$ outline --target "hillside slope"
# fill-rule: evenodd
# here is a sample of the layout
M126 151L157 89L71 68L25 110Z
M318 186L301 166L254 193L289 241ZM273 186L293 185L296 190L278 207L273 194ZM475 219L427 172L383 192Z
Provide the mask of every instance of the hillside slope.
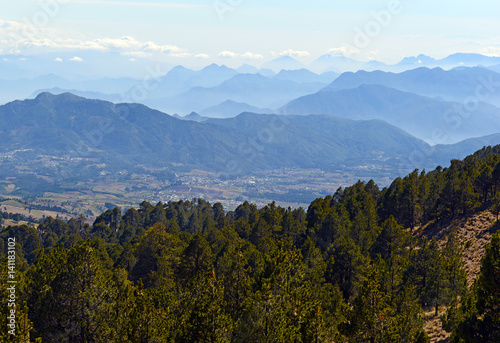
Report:
M481 103L472 111L459 112L464 108L462 104L456 102L442 101L406 92L380 85L367 85L363 84L355 88L336 91L322 91L293 100L280 109L280 113L293 115L326 114L359 120L380 119L398 127L415 136L433 144L439 143L444 144L455 143L465 139L483 136L500 132L500 109L488 103ZM439 136L436 132L440 132Z
M17 101L0 107L0 152L7 152L16 149L32 149L37 153L56 156L95 158L112 163L127 165L140 163L154 166L180 164L187 167L228 172L228 165L236 163L236 169L229 172L245 173L254 170L295 166L305 168L327 167L339 163L366 163L382 158L392 160L408 156L412 151L425 149L427 145L409 134L382 121L355 121L328 116L294 117L282 117L271 115L243 114L235 118L224 120L210 120L203 123L181 120L137 104L117 104L78 97L68 93L56 96L43 92L35 100Z
M149 106L171 113L187 114L193 111L199 112L205 109L219 104L230 99L236 102L245 103L260 108L275 108L281 106L291 100L300 96L317 92L325 86L328 82L300 83L285 79L281 79L272 77L268 78L260 74L238 74L233 77L214 87L194 87L183 93L178 95L153 99L148 99L145 103Z
M483 100L491 103L497 106L500 104L500 96L497 90L500 79L500 74L496 73L491 70L477 67L471 68L457 68L447 71L440 68L429 69L429 68L422 67L400 73L396 73L377 71L369 72L363 71L359 71L355 73L348 72L341 75L329 85L322 90L325 91L335 91L354 88L364 84L369 85L377 84L403 91L431 97L436 97L451 101L456 101L463 102L469 97L477 97L476 92L481 92Z
M440 246L444 246L447 235L455 231L464 247L464 261L467 274L468 285L471 286L479 274L481 259L484 254L486 245L491 241L491 236L500 228L496 222L496 218L491 209L487 209L472 215L455 219L448 223L433 222L420 228L415 232L415 236L419 237L423 236L429 239L436 238Z
M57 95L42 93L36 99L13 102L0 107L0 153L7 154L21 150L32 151L34 159L40 154L62 158L69 162L74 158L125 168L139 164L151 166L171 167L176 166L185 170L199 169L224 173L232 176L243 175L257 171L288 167L329 169L344 166L375 166L391 170L395 175L403 169L422 168L431 169L440 164L446 165L451 158L460 158L486 145L498 144L499 137L495 135L454 145L431 146L406 132L381 120L358 121L325 115L289 116L243 113L234 118L207 120L201 123L179 119L139 104L115 104L103 101L86 99L68 93ZM413 161L414 154L425 156L421 160Z
M472 215L455 219L447 223L432 222L418 229L414 232L415 237L425 237L429 239L436 238L441 248L446 244L447 236L452 232L456 233L464 249L463 254L463 260L467 276L467 281L469 288L479 276L481 265L481 260L484 255L486 245L491 242L491 236L500 228L491 209L486 209ZM450 342L450 333L446 332L442 327L442 322L440 316L447 312L444 306L440 311L440 315L435 317L434 309L425 313L426 320L424 327L430 339L430 343L446 343Z

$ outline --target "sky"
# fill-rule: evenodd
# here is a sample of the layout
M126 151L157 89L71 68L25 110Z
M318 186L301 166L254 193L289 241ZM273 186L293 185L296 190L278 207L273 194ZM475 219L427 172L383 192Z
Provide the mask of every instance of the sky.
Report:
M120 56L132 65L141 61L159 61L173 65L197 67L215 63L236 67L245 63L257 66L280 56L288 55L306 64L325 54L344 55L361 61L376 60L394 65L404 57L425 54L435 58L441 58L456 52L474 52L492 56L500 56L500 2L496 0L467 1L455 0L312 0L305 1L281 0L201 0L177 1L153 0L140 1L136 0L0 0L0 54L5 59L18 56L49 56L53 63L83 63L89 54Z

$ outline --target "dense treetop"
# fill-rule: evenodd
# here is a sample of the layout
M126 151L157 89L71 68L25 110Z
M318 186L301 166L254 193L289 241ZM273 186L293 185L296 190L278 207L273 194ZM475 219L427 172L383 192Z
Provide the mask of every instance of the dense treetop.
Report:
M87 224L83 215L67 221L47 217L36 229L25 225L8 227L0 233L2 267L0 273L0 283L7 284L7 238L16 238L17 265L16 337L6 334L7 305L0 308L0 340L7 342L40 339L44 342L404 342L427 342L428 338L423 329L423 310L447 305L451 308L443 319L455 342L494 342L499 336L500 240L499 233L495 234L483 260L481 274L475 284L468 290L462 256L462 242L452 233L441 248L435 239L413 238L413 230L431 220L444 221L490 207L496 211L500 208L500 146L484 148L463 160L452 160L450 166L428 172L416 170L405 177L395 179L390 186L381 190L373 181L357 183L311 203L307 210L284 208L272 203L260 209L246 201L228 213L219 203L211 204L201 199L152 204L143 201L137 209L110 209L98 216L92 225ZM0 297L7 299L7 288L2 286Z

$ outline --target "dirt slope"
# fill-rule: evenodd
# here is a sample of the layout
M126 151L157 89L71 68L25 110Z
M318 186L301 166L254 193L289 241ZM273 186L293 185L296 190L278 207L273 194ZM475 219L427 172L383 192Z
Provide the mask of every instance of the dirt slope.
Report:
M496 221L496 216L489 210L483 210L470 216L466 216L455 219L446 223L432 222L421 228L417 228L414 234L416 237L423 236L430 239L434 237L438 240L439 245L442 246L446 243L446 236L454 230L455 230L464 248L464 262L467 274L468 287L472 284L479 274L481 259L485 251L485 246L491 241L491 237L500 227ZM424 327L432 342L439 343L449 342L449 334L442 329L440 317L446 309L442 308L438 317L434 316L434 311L425 313L426 322Z

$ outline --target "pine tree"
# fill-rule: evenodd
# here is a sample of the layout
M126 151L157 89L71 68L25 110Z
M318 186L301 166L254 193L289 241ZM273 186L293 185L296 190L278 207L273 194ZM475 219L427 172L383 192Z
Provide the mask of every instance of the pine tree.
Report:
M492 237L491 243L486 246L486 250L481 262L481 272L476 282L469 291L459 307L457 303L452 306L445 317L445 321L448 331L453 330L452 337L452 343L467 342L496 342L500 341L500 295L499 291L500 287L500 232L496 232Z
M0 308L0 324L2 329L0 331L0 342L12 342L19 343L30 342L30 333L33 329L33 324L28 314L29 310L26 299L26 294L28 286L25 274L22 270L23 269L19 264L14 268L9 268L8 260L6 256L0 262L0 283L3 287L0 287L0 296L2 300ZM7 273L14 270L14 274ZM15 281L15 283L8 283L8 281Z
M115 340L121 329L117 325L121 311L125 311L126 307L116 307L117 302L122 284L126 283L126 273L115 273L110 270L111 264L101 243L97 241L89 241L71 248L68 252L62 251L56 251L46 258L42 258L31 275L32 288L33 310L33 318L38 335L48 342L81 342ZM49 267L48 270L41 267Z
M481 262L481 272L477 282L477 304L478 314L482 317L481 322L481 337L487 337L491 342L500 341L500 264L500 233L498 232L492 236L491 242L486 248L485 254Z
M397 223L392 215L382 225L382 231L373 245L371 253L375 261L379 260L379 272L381 275L381 288L389 294L392 302L402 281L404 272L409 263L408 258L408 252L407 248L410 240L409 234L402 229L404 228Z
M454 232L448 235L446 243L442 250L445 278L445 302L448 303L455 301L456 299L464 296L467 289L467 276L463 260L463 249L456 233Z
M419 197L418 176L418 171L417 169L404 178L403 188L403 192L402 196L404 205L403 210L403 215L406 220L402 223L412 231L416 225L418 217L419 217L421 208L418 201Z
M324 337L325 328L321 310L321 304L312 294L311 282L307 280L300 252L288 243L281 242L279 247L272 252L266 259L266 270L259 290L248 297L245 306L245 311L237 324L236 337L237 341L267 342L271 341L278 342L283 342L319 341L320 337Z
M345 299L348 300L357 294L359 285L360 285L364 276L364 270L366 262L366 258L361 253L359 246L357 246L351 238L341 237L332 244L327 253L329 257L327 261L326 280L334 285L338 284L343 293Z
M352 225L349 216L349 214L346 210L344 204L336 204L330 211L326 216L320 226L318 223L317 236L317 240L320 246L325 250L331 245L334 241L342 236L347 237L351 231L351 227Z
M192 236L188 246L185 249L181 256L179 271L179 275L183 283L186 284L199 273L205 273L210 270L215 257L208 242L207 241L200 232L198 232Z
M164 223L157 223L148 230L135 250L135 257L137 261L131 271L130 279L134 281L141 279L146 287L158 286L166 282L173 282L174 273L181 267L181 255L185 245L176 234L167 233Z
M147 343L153 342L160 343L174 342L179 332L181 323L178 319L177 314L181 305L179 300L175 294L169 290L162 287L145 290L141 281L139 281L137 287L134 287L132 293L125 296L119 306L127 307L127 315L124 320L123 330L126 334L126 338L128 342Z
M427 304L435 306L435 315L438 316L439 306L442 303L445 296L446 288L446 276L444 268L444 261L437 242L434 238L428 247L429 249L429 255L430 259L428 269L429 267L427 284L423 291L424 291L424 298Z
M359 293L354 300L352 309L347 316L348 322L340 326L341 330L351 341L358 342L394 342L396 338L392 323L394 315L394 310L389 305L389 299L384 293L379 290L380 286L376 278L376 274L372 272L362 284Z
M493 199L493 208L492 208L495 214L496 214L496 219L498 223L499 218L500 206L500 191L497 191Z
M233 320L224 310L225 306L224 295L224 282L217 278L214 270L204 270L197 274L186 288L182 295L181 301L184 310L180 312L180 321L183 325L179 329L179 335L176 341L181 342L230 342L233 331Z
M252 291L252 269L248 261L250 250L256 249L252 246L249 246L243 242L236 241L229 243L221 257L216 261L216 265L218 273L223 276L222 280L224 288L225 308L232 316L235 321L240 316L243 309L243 305L249 295Z

